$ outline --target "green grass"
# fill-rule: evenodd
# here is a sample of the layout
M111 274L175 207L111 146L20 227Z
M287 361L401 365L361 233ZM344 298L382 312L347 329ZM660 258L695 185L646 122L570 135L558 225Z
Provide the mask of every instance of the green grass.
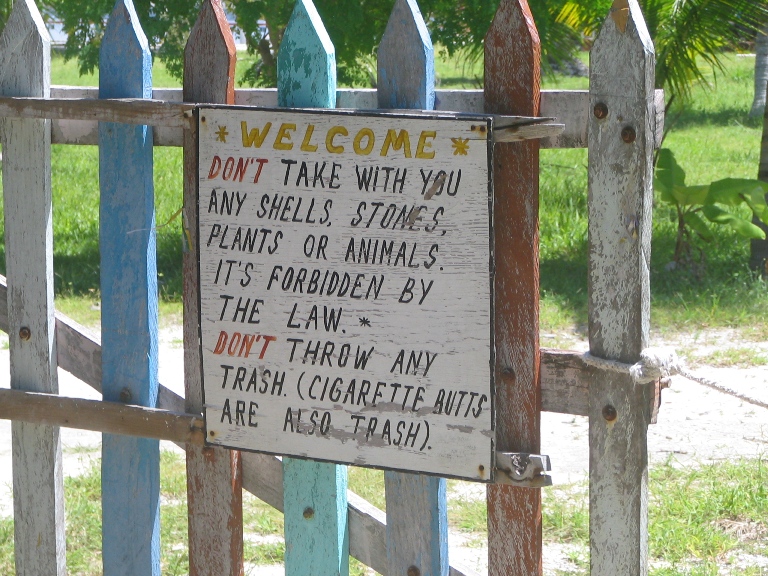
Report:
M67 525L67 566L69 573L84 576L98 575L102 573L101 554L101 480L100 461L97 457L81 476L65 478L65 505ZM161 574L173 576L189 573L187 534L186 475L184 457L174 452L161 451ZM261 564L283 563L284 544L280 542L258 542L258 536L283 535L283 518L281 514L248 493L244 493L243 531L250 536L244 540L244 559L246 563ZM0 518L0 574L14 575L13 540L13 518Z
M768 462L758 459L744 459L735 461L680 469L668 463L651 468L649 484L649 542L653 575L691 574L717 574L717 561L722 562L726 555L740 553L765 554L764 544L768 529ZM95 457L82 475L65 479L67 531L67 563L70 574L101 574L101 500L100 461ZM161 454L161 554L163 574L184 574L188 573L186 478L183 456L164 450ZM584 567L588 555L589 521L586 484L547 487L543 493L543 531L545 541L573 544L573 565ZM281 514L248 493L244 493L245 562L257 565L280 563L284 560L283 519ZM456 481L449 481L449 521L452 528L466 533L471 541L483 545L487 531L487 512L484 498L456 495ZM380 508L384 508L383 472L350 467L350 488ZM0 518L0 574L13 574L13 518ZM360 575L365 571L359 562L351 560L351 574Z
M735 461L681 469L667 463L652 468L649 481L649 542L653 575L692 574L717 574L717 563L729 553L765 554L764 544L768 528L768 461L743 459ZM545 541L573 544L588 555L589 537L589 516L586 484L549 487L543 491L543 532ZM487 518L486 505L483 499L450 499L449 506L449 521L453 528L476 534L481 539L485 539ZM731 573L747 575L751 572L737 570Z

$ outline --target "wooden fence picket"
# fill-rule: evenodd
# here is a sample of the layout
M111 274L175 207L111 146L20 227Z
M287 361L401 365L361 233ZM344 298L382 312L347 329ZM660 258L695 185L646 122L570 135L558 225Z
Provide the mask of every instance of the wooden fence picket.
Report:
M539 260L538 237L539 177L539 140L530 140L525 142L497 144L494 151L494 246L496 264L494 328L496 349L496 451L539 453L541 396L539 378ZM489 113L531 116L539 116L540 92L540 41L527 0L502 0L485 39L485 110ZM489 574L493 576L542 574L541 489L515 487L497 484L488 487Z
M286 576L343 576L349 573L349 541L347 505L347 466L287 458L283 459L284 527L286 544L285 559ZM312 0L297 0L283 37L277 61L278 106L285 107L336 108L336 73L335 50Z
M6 268L9 275L7 296L9 307L10 380L12 389L58 394L53 292L52 223L50 120L4 119L2 127L3 181L5 224ZM13 421L12 426L12 452L16 575L33 576L41 574L62 575L66 573L63 480L59 427ZM0 38L0 93L4 96L31 96L48 98L50 94L50 38L34 0L17 0Z
M152 126L100 123L99 130L100 232L102 331L102 391L104 400L153 407L158 403L158 315L153 173ZM104 433L102 440L102 556L105 574L141 576L160 574L159 461L159 440ZM132 0L118 0L109 18L100 49L99 76L99 98L152 98L151 56L147 40L141 28Z
M446 483L445 479L431 476L393 472L385 472L386 507L387 573L394 575L416 573L426 576L447 576L449 570L447 537L448 533ZM415 0L396 0L378 50L378 65L377 91L379 108L390 109L394 108L433 109L435 100L434 81L434 51L426 25Z
M648 339L650 297L649 276L652 211L652 167L654 115L654 53L652 43L636 0L616 0L591 50L590 84L589 161L589 329L590 351L593 355L626 363L636 362ZM647 427L650 421L649 404L652 386L636 386L627 375L613 374L596 379L590 384L589 406L591 575L596 576L613 574L638 575L647 574Z
M218 448L187 444L187 488L188 500L190 576L240 576L243 572L242 507L242 465L239 452ZM183 100L187 102L233 104L234 98L235 44L220 0L204 0L185 48L184 65ZM196 128L184 132L184 200L183 225L186 247L183 258L184 306L184 355L186 411L201 414L203 406L200 351L199 346L199 298L197 240L197 223L198 157Z

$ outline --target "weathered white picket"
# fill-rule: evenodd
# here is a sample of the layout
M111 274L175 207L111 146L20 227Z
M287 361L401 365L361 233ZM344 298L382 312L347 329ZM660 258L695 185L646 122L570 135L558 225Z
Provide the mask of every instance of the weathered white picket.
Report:
M219 0L205 0L186 48L184 90L153 90L145 79L138 92L49 87L48 39L32 0L18 0L0 43L0 93L4 96L38 96L37 100L0 99L3 135L8 287L0 283L0 327L10 332L13 391L0 394L0 418L14 418L14 461L17 574L64 573L64 529L58 425L65 424L117 434L171 439L187 450L190 568L192 574L243 574L241 487L286 513L287 574L346 574L347 552L383 574L471 574L448 559L444 479L387 472L387 515L346 490L345 467L235 452L202 445L200 366L198 342L197 173L196 125L192 103L373 108L397 107L558 117L567 126L562 135L542 140L542 147L587 146L590 150L590 342L593 355L633 362L647 339L651 153L660 133L659 93L653 90L653 51L636 0L616 0L592 52L590 92L539 92L539 45L526 0L502 0L486 41L485 91L435 91L429 36L414 0L397 0L379 50L379 90L336 90L331 46L310 0L299 0L296 40L286 33L294 58L322 58L305 79L312 93L294 90L298 79L279 73L279 90L234 90L235 46ZM149 386L144 393L120 383L108 330L130 320L105 311L104 344L81 327L53 312L50 210L50 143L98 144L97 121L114 122L146 152L152 144L184 146L185 399L160 386L152 393L152 324L130 329L145 334L150 351L148 371L136 379ZM497 268L495 313L498 450L509 452L538 452L540 410L590 415L592 573L645 573L647 565L647 462L645 435L654 405L653 388L634 387L623 376L609 376L583 362L577 353L538 349L538 140L496 145L495 251ZM538 487L489 486L489 574L541 574L541 503ZM56 394L56 364L106 394L101 403L28 395L25 390ZM124 51L142 47L140 30L129 0L119 0L115 9L128 37ZM149 290L135 299L141 315L152 316L151 269L135 269L130 290ZM147 210L140 215L147 229L129 254L151 253L151 185L138 178ZM151 544L154 536L145 512L144 520L130 519L128 528ZM154 569L152 552L144 568L108 568L109 543L105 543L105 571L143 574ZM150 96L162 101L82 101L115 95L145 99ZM104 140L101 150L106 191L110 152ZM118 509L105 504L105 538ZM117 192L102 192L104 201L120 202Z
M626 362L635 362L648 341L650 302L650 250L651 246L653 125L655 118L653 97L654 79L654 55L653 46L636 0L617 0L591 51L590 102L593 112L589 125L589 330L590 352L596 356ZM648 464L647 451L647 429L650 419L648 396L652 389L636 385L623 374L598 377L590 388L589 410L590 478L590 530L592 575L618 574L635 575L647 573Z
M12 389L58 394L56 344L54 328L50 120L3 119L2 132L6 267L11 279L8 284L11 385ZM12 422L12 448L16 560L16 573L21 576L40 574L64 574L66 570L62 455L58 427L22 422ZM34 96L48 98L50 89L50 38L37 7L32 0L18 0L0 38L0 93L4 96Z

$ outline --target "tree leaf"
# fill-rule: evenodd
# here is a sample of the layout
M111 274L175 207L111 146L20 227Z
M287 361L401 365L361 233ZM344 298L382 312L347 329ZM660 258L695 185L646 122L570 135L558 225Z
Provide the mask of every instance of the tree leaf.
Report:
M682 206L697 206L705 204L706 199L709 193L709 185L697 185L693 186L676 187L671 191L677 203Z
M687 212L684 216L685 224L693 230L706 241L710 241L714 239L714 235L704 220L695 212Z
M740 235L746 238L765 239L765 233L758 227L749 221L730 213L715 205L708 205L703 207L702 211L707 219L714 223L727 225Z
M765 194L768 193L768 184L755 179L726 178L711 183L707 203L716 203L733 206L741 204L745 198L750 198L747 202L755 212L761 214L765 204ZM762 197L762 207L758 200Z

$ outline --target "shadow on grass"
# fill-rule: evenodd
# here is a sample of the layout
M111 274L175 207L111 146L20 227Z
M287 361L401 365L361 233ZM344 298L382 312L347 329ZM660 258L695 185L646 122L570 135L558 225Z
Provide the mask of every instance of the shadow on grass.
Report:
M738 125L753 128L761 128L763 123L763 117L750 117L742 107L730 106L714 111L696 108L681 110L676 107L669 111L665 119L665 130L676 130L690 128L711 126L724 127Z

